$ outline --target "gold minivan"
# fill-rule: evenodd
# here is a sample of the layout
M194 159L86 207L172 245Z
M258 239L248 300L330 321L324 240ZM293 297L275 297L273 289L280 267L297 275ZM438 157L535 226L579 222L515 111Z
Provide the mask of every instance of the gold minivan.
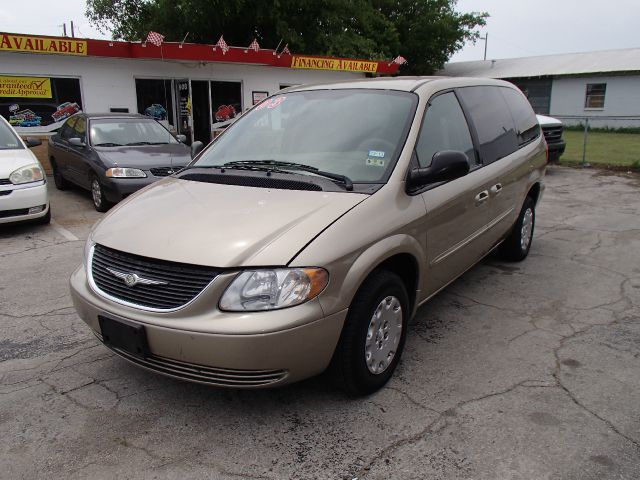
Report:
M524 95L508 82L484 79L431 77L375 79L288 88L256 105L205 149L187 168L138 192L111 210L94 228L86 244L83 264L71 276L71 294L79 315L107 347L133 363L165 375L216 386L251 388L285 385L320 373L329 368L349 394L368 394L386 384L400 360L409 321L418 307L497 247L504 259L518 261L527 257L533 234L536 206L542 195L547 152L536 117Z

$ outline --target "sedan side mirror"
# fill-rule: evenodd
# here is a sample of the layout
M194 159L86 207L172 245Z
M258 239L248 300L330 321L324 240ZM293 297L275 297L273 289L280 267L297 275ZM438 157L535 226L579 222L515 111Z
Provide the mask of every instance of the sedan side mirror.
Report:
M452 180L466 175L470 169L469 161L467 155L460 151L446 150L435 153L432 159L431 165L428 167L410 170L407 180L407 184L408 188L412 189L433 183Z
M80 148L86 147L86 144L81 138L75 137L69 139L69 144L78 147L82 147Z
M187 139L186 135L180 134L178 135L176 135L176 139L181 143L186 143Z
M24 141L26 145L28 148L32 148L41 145L42 143L40 139L32 137L27 137Z
M191 156L192 160L194 158L203 150L204 146L203 142L199 141L196 141L192 143L191 148Z

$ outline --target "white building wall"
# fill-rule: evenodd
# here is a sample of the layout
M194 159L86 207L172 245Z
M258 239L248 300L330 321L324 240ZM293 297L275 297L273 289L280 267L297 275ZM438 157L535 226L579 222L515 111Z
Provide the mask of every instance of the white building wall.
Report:
M293 69L268 66L237 64L184 62L173 60L123 59L99 57L83 57L13 53L1 52L0 57L0 75L24 75L80 78L84 111L89 112L108 112L110 107L124 107L137 114L137 105L135 83L135 78L183 78L199 80L241 81L243 85L243 108L251 106L252 91L267 91L272 94L278 91L280 84L295 84L318 83L362 78L363 74L347 72Z
M584 119L580 120L563 119L562 116L582 116L586 117L609 116L636 116L639 120L623 119L616 120L612 119L590 120L590 125L597 127L607 126L613 128L631 126L640 127L640 75L627 75L623 76L562 77L553 79L550 107L550 115L562 119L564 123L571 124L584 123ZM585 107L586 86L591 83L607 83L604 109L589 109Z

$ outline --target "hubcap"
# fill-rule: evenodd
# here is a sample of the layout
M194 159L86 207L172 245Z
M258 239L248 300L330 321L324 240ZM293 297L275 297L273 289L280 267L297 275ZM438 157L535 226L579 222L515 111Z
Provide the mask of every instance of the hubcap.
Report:
M402 310L400 302L395 296L388 296L382 300L375 310L368 328L365 346L365 358L367 366L370 372L374 374L381 374L389 367L395 355L400 341L402 330Z
M528 249L531 240L533 229L533 211L531 208L527 208L527 209L524 213L522 225L521 230L521 247L523 251Z
M96 178L92 182L92 195L94 203L96 206L100 207L102 202L102 194L100 185Z

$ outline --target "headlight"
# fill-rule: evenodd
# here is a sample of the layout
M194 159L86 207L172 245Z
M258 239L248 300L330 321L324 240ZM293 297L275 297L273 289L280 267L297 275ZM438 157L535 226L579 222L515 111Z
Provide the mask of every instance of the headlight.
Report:
M131 168L124 168L118 167L116 168L111 168L106 171L106 176L116 178L137 178L146 177L145 172L139 169Z
M40 181L44 180L44 174L42 170L38 164L32 164L27 166L20 168L10 174L9 179L12 184L22 184Z
M245 271L239 274L229 286L223 294L219 305L221 310L230 311L250 311L273 310L298 305L314 298L323 291L327 284L329 277L327 271L321 268L303 268L299 269L281 269Z

